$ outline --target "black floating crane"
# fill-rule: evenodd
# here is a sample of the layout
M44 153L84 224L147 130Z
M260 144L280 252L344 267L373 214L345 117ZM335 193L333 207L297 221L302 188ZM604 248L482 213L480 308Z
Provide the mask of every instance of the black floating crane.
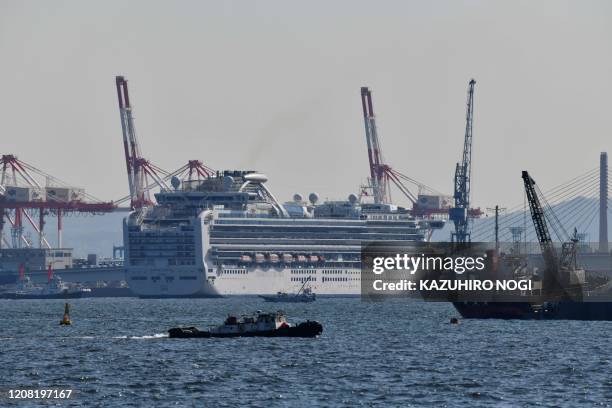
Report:
M543 277L543 292L550 295L552 294L565 297L570 296L567 292L571 283L570 275L571 271L576 269L576 251L577 233L574 229L574 236L570 239L550 207L548 205L548 211L552 221L556 221L561 231L555 231L558 236L562 234L565 241L562 245L562 249L561 258L559 259L555 250L552 238L547 225L545 213L540 201L539 195L536 191L536 184L527 171L522 171L522 177L524 184L525 191L531 214L532 219L546 267L546 270ZM552 222L553 228L556 222Z
M543 256L547 265L552 265L556 263L556 254L551 236L547 226L543 210L538 196L535 189L535 181L532 179L527 171L522 171L522 177L527 198L534 226Z

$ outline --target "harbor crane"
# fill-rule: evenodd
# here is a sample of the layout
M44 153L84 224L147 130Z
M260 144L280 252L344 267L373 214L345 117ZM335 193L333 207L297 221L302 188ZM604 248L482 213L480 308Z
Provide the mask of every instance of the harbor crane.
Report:
M370 172L370 184L375 204L388 203L391 201L390 195L389 180L390 176L389 172L390 168L384 164L381 147L380 146L373 106L371 91L366 87L361 87L361 98L364 120ZM413 201L416 201L413 195L409 193L408 198Z
M124 153L128 178L129 196L116 200L115 204L121 204L129 200L131 210L137 209L154 204L149 191L158 186L163 191L172 189L168 183L174 177L185 178L189 181L209 177L216 172L198 160L189 160L187 164L172 172L168 172L143 157L136 133L129 96L127 81L124 76L116 76L116 85L123 138Z
M132 209L139 208L153 204L150 196L149 191L146 187L149 183L149 177L163 188L170 188L160 175L165 173L162 169L154 165L144 158L143 158L136 134L128 91L127 80L122 76L116 76L116 84L123 138L124 151L127 171L130 197L130 205Z
M451 233L451 242L464 243L471 241L469 226L469 219L471 175L472 132L473 118L473 109L475 80L471 78L468 88L467 104L466 123L462 161L456 164L456 168L454 180L454 207L449 209L449 218L454 224L454 232Z
M24 224L29 223L34 231L38 236L38 247L43 248L51 248L44 229L47 215L54 215L57 219L57 247L62 249L62 222L64 214L102 214L117 210L117 204L113 202L105 202L87 193L83 189L74 187L43 171L19 159L14 154L5 154L0 157L0 248L4 247L21 248L33 247L33 243L24 234ZM3 228L6 223L10 224L12 243L3 236Z
M362 189L361 195L368 195L366 190L370 190L375 204L392 203L390 186L392 182L410 202L412 205L412 214L422 216L430 216L434 214L447 215L447 209L425 208L419 207L419 199L418 195L423 191L436 195L443 196L443 194L428 186L401 173L385 163L379 138L373 106L372 93L368 87L361 87L361 100L363 112L369 164L370 173L369 184L366 188ZM414 185L418 188L417 196L408 188L407 183Z

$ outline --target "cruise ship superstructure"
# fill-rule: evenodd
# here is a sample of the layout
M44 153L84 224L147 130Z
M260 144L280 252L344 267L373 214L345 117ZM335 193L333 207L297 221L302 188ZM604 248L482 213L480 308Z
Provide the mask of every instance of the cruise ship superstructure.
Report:
M266 186L267 176L253 171L223 171L204 179L189 181L173 180L173 189L161 191L155 195L158 204L133 211L124 221L125 266L128 282L132 290L141 297L198 297L249 294L267 294L297 290L306 279L315 293L325 295L355 295L360 293L360 250L363 241L425 241L431 232L432 222L414 219L406 209L389 204L364 204L353 194L348 200L318 203L318 195L310 194L308 203L296 194L293 201L281 205Z

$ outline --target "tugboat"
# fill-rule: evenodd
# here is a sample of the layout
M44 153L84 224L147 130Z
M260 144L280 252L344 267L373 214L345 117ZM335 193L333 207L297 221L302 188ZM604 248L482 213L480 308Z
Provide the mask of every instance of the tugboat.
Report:
M214 338L219 337L223 338L230 337L314 337L318 336L322 333L323 329L322 325L318 322L309 320L296 325L292 325L288 323L283 312L279 311L271 313L265 313L258 310L254 315L238 317L229 315L223 325L213 327L209 330L202 331L194 327L185 327L173 328L168 331L170 338Z
M266 302L285 303L305 303L314 302L316 299L316 295L312 291L310 287L305 287L310 278L306 279L298 292L294 294L289 294L285 292L277 292L277 294L273 296L265 295L260 295Z

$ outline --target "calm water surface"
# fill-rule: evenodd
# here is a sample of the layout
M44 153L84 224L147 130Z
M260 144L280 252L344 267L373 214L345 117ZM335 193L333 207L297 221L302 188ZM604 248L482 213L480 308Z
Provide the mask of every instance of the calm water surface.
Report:
M22 301L0 300L0 389L61 387L75 389L75 398L61 406L145 406L230 407L247 405L256 407L451 406L564 406L571 407L612 406L612 322L552 322L463 320L458 326L448 324L449 317L458 315L449 304L409 301L363 302L358 298L327 298L305 305L282 304L291 321L314 319L324 323L324 334L318 339L256 338L224 339L168 339L165 330L178 325L206 325L221 323L229 312L237 313L276 308L252 296L221 299L161 300L120 299L72 299L73 327L60 327L58 323L63 311L63 301ZM21 402L13 406L36 406L34 402ZM0 406L10 406L8 399L0 399ZM37 405L54 405L58 402L46 401Z

